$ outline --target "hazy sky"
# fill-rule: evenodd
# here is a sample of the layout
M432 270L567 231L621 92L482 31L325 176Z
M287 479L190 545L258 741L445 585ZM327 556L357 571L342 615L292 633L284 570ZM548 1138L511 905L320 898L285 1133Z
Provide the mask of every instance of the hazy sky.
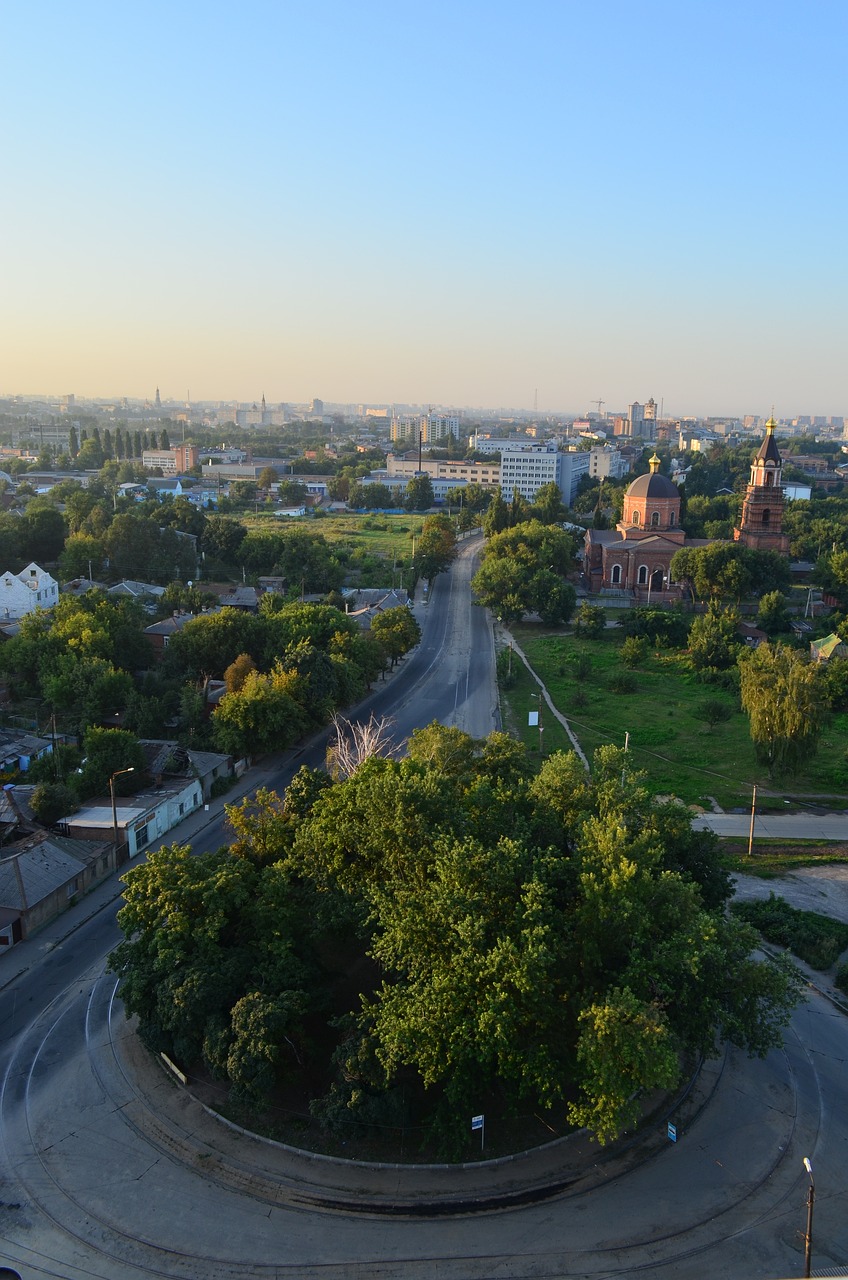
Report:
M669 413L846 413L846 0L427 0L154 1L141 4L6 0L0 23L4 53L0 92L0 392L62 393L178 397L286 400L403 401L533 408L584 411L601 396L610 410L653 395Z

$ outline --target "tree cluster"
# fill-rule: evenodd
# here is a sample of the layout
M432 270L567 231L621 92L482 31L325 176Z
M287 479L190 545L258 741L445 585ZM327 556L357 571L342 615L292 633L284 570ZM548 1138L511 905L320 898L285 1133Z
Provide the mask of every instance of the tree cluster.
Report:
M537 520L527 520L488 535L481 567L471 583L479 603L491 609L499 619L508 625L531 612L537 613L545 624L565 623L571 616L576 604L576 592L563 576L574 568L574 540L556 524L544 524Z
M574 755L552 755L532 778L523 747L500 733L478 743L455 729L434 725L413 735L405 760L371 758L337 781L302 769L282 801L268 793L229 812L235 835L233 847L192 859L186 849L165 848L128 873L120 922L125 938L112 957L129 1013L138 1015L145 1041L189 1066L201 1059L241 1097L260 1101L296 1071L306 1080L326 1079L326 1059L315 1056L328 1022L337 1028L336 1079L314 1110L327 1119L377 1114L400 1096L419 1107L447 1151L461 1148L468 1116L496 1097L503 1106L549 1107L558 1124L586 1125L603 1142L635 1122L640 1090L674 1086L687 1053L711 1052L722 1035L760 1055L778 1043L797 991L791 967L759 964L751 957L756 935L722 910L729 892L711 834L693 832L685 810L651 801L620 750L601 748L589 779ZM361 997L350 1004L349 972L356 971Z

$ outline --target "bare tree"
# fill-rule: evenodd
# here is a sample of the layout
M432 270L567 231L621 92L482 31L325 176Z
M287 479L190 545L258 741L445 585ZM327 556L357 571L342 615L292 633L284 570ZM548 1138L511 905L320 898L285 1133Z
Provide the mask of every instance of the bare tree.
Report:
M395 749L396 744L390 732L392 720L382 717L378 718L372 713L368 722L362 723L350 721L335 715L333 722L335 733L328 746L326 759L328 771L336 782L351 777L366 760L374 756L389 757Z

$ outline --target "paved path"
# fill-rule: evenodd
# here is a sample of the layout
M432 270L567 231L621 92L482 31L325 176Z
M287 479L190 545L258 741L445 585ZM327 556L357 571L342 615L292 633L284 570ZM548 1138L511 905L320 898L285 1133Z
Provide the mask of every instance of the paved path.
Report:
M804 813L800 814L773 814L756 815L754 838L793 840L848 841L848 814L842 813L823 814ZM709 829L724 837L748 837L750 829L750 814L704 813L693 819L693 828L700 830Z

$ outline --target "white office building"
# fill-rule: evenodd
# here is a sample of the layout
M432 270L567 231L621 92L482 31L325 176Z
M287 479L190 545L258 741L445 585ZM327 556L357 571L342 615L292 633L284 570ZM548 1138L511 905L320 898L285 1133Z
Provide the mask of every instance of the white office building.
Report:
M542 485L554 483L559 487L564 502L571 507L581 477L589 472L590 455L588 451L560 452L552 447L538 449L508 449L501 454L501 491L508 502L515 491L531 503Z

